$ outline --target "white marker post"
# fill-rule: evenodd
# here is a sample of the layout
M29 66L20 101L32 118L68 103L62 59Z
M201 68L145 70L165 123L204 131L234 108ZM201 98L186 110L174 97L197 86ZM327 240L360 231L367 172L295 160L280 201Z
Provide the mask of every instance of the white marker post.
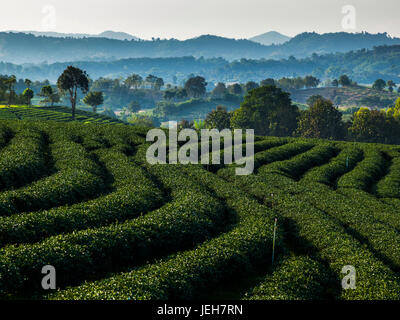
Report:
M277 218L275 218L274 229L273 242L272 257L272 264L273 266L274 262L275 246L276 233L277 227Z

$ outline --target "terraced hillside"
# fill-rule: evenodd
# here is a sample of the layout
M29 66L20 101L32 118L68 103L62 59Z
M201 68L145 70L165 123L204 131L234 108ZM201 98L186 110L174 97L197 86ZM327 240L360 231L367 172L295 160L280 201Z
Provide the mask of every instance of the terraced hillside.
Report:
M259 137L255 143L255 174L247 176L235 176L234 167L187 165L150 165L144 160L147 147L144 130L126 126L34 121L0 121L0 298L7 299L199 299L206 297L244 299L400 299L400 147L394 146L285 138ZM57 269L57 290L50 293L41 289L42 267L51 264ZM350 264L356 268L356 289L342 290L342 267ZM275 261L271 262L275 218L277 222Z
M0 108L0 120L50 120L60 122L67 122L71 121L71 109L67 107L56 106L52 107L33 106L23 105L14 105L8 106L2 105ZM106 124L122 124L122 121L103 115L97 113L89 112L77 109L76 112L76 120L80 122L93 123L91 122Z

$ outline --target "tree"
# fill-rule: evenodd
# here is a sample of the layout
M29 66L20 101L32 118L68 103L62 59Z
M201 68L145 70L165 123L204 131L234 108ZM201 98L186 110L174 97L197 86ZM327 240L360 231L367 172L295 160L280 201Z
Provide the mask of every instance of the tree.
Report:
M377 79L374 83L372 87L374 89L378 91L382 91L386 86L386 82L382 79Z
M31 106L31 100L34 96L34 94L33 90L32 90L28 88L27 88L23 91L22 95L29 106L30 104Z
M336 79L335 78L332 82L332 86L334 87L338 87L339 85L339 81Z
M298 123L297 133L303 137L310 138L337 139L343 138L344 132L341 112L333 106L332 102L321 97L319 98L314 95L315 98L310 108L302 113Z
M75 117L78 90L85 94L88 90L89 83L88 76L86 72L72 66L68 66L57 80L57 85L61 93L67 93L68 91L72 109L72 118L74 121Z
M133 101L129 103L127 107L127 110L132 113L136 113L141 110L141 106L139 102L135 101Z
M177 91L175 90L166 90L164 93L163 97L165 100L169 100L169 101L175 98L177 93Z
M150 75L147 76L145 80L147 84L149 84L151 89L153 90L155 86L155 84L158 78L155 76L150 74Z
M128 122L136 126L143 127L153 127L153 121L151 117L147 115L133 114L128 118Z
M32 86L32 81L29 79L25 79L24 82L27 88L30 89L31 84Z
M206 128L211 129L217 129L221 131L221 130L230 128L230 120L231 116L226 107L222 106L217 106L216 109L207 114L205 121L205 124Z
M103 104L104 103L104 99L103 94L101 91L92 91L88 93L83 100L84 103L91 106L92 108L94 113L98 112L97 111L97 108L98 106Z
M143 79L140 75L136 74L132 74L131 76L127 77L124 83L129 89L132 87L134 87L134 89L138 89L142 84L143 83Z
M323 96L319 95L314 95L310 96L306 101L306 104L310 107L312 107L314 103L318 100L324 100L325 98Z
M41 91L39 95L45 98L42 102L50 102L50 99L53 94L53 90L51 86L49 85L42 87Z
M206 89L207 83L204 78L200 76L196 76L196 77L189 78L186 82L184 87L188 95L195 98L202 97L206 93Z
M252 90L246 95L242 104L233 114L231 120L231 128L254 129L256 135L291 136L297 126L298 108L292 104L289 93L283 91L275 86L268 85Z
M304 83L306 88L313 88L317 87L320 83L320 80L315 77L309 75L304 78Z
M391 92L393 92L394 89L392 88L396 87L396 85L393 80L388 80L387 82L388 90Z
M236 83L234 84L233 84L228 87L228 91L232 94L237 95L241 95L243 93L242 86L241 88L240 84Z
M226 84L219 82L212 91L211 93L212 97L219 99L220 99L224 98L227 92Z
M14 87L17 81L16 78L17 77L13 75L9 77L5 80L5 82L6 86L9 92L8 106L9 105L11 105L14 100L15 96L15 94Z
M273 85L275 85L275 80L271 78L266 78L268 79L263 80L260 82L260 86Z
M248 92L259 87L259 86L256 82L252 81L250 81L245 84L245 88L246 92Z
M346 75L341 75L338 82L341 86L350 86L351 84L351 79Z
M353 115L353 120L352 125L349 129L349 131L352 136L356 141L367 142L372 142L379 143L388 142L389 135L388 134L388 128L386 119L386 115L384 111L376 110L371 110L367 108L360 108L360 110Z
M164 80L161 78L156 78L154 85L154 89L158 91L164 86Z
M50 102L52 107L54 104L55 103L60 102L60 95L56 92L54 92L52 87L49 85L45 85L47 86L42 87L41 91L39 95L45 98L41 102L47 103L45 102Z

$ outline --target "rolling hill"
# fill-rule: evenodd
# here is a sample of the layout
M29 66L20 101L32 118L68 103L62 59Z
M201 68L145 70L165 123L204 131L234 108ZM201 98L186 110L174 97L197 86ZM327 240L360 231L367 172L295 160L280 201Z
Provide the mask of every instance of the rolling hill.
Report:
M278 60L267 60L263 59L257 60L243 59L231 62L221 58L209 59L191 57L169 58L143 58L125 59L113 61L83 61L47 64L28 64L22 65L0 62L0 74L13 74L20 78L28 78L38 80L48 79L54 83L68 65L73 65L87 71L90 77L94 79L101 77L126 77L133 73L137 73L144 77L151 74L161 77L166 81L172 83L174 75L178 78L178 82L185 81L190 74L195 74L203 76L210 82L235 82L260 81L269 77L277 79L284 77L291 77L311 75L315 76L322 80L339 78L342 74L346 74L359 83L372 83L377 79L391 80L400 83L400 44L391 46L382 46L367 50L363 49L346 53L318 55L302 59L293 58Z
M127 126L39 121L0 121L0 298L7 299L107 300L176 300L221 298L255 300L357 300L361 299L400 300L400 242L398 213L400 208L400 148L396 146L289 138L257 137L255 144L255 173L248 176L236 176L234 166L192 165L151 165L146 160L146 129ZM57 272L57 291L43 290L41 268L45 265L53 265ZM343 266L356 269L356 287L351 290L342 290Z
M276 44L274 45L281 44L282 44L290 40L292 38L275 31L271 31L253 37L248 39L250 40L261 44L266 46Z
M31 34L38 37L44 37L67 38L73 38L77 39L86 38L104 38L118 40L127 40L131 41L132 40L136 40L134 41L140 40L139 38L124 32L117 32L109 30L102 32L98 34L74 33L65 33L53 32L47 31L49 32L29 31L19 31L11 30L4 32L11 33L18 33Z
M332 101L337 105L341 107L348 107L361 106L373 108L386 108L394 105L395 101L399 97L399 93L391 93L387 91L379 91L363 86L353 86L351 87L342 87L338 88L334 87L320 88L297 90L290 90L291 98L295 101L301 103L305 103L310 96L315 95L320 95Z
M282 44L266 46L246 39L232 39L210 35L204 35L183 41L174 39L156 39L152 41L143 40L139 41L124 41L102 38L83 38L37 37L32 34L0 32L0 39L1 46L0 51L1 60L5 62L22 63L64 62L69 61L95 60L108 61L129 58L139 58L146 57L153 58L184 57L189 56L209 58L221 57L230 61L240 59L280 59L292 56L299 58L310 57L313 53L324 54L372 48L376 46L400 44L400 39L390 37L386 34L352 33L343 32L322 34L312 33L302 33ZM27 48L29 48L29 54L27 54Z
M68 122L72 121L71 116L71 108L59 106L47 107L40 106L14 105L8 106L4 105L0 107L0 120L31 120L35 121L40 120L48 120L60 122ZM86 123L117 124L124 124L124 122L101 114L76 109L76 121Z

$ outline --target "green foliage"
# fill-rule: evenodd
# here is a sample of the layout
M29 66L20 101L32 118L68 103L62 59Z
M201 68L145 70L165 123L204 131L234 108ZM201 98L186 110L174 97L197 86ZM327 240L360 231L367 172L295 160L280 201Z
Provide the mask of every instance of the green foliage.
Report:
M10 299L163 299L193 299L222 292L233 282L244 282L237 298L253 299L400 299L399 208L399 147L395 146L285 137L256 137L254 175L235 176L236 165L149 165L145 157L149 145L145 141L148 128L68 122L2 120L0 124L0 175L2 179L0 204L0 297ZM41 289L41 268L48 263L56 267L58 291L50 293ZM357 271L356 290L341 290L342 268L346 265L353 265ZM277 221L275 261L272 266L271 259L275 217Z
M342 119L342 113L338 109L334 107L331 101L322 98L314 97L310 102L314 101L308 110L303 111L299 119L298 124L297 132L300 136L310 138L337 139L343 138L345 134Z
M197 98L202 97L206 93L206 89L207 83L203 77L199 76L195 77L193 77L188 79L185 84L184 88L189 96L192 97Z
M370 110L367 108L361 108L354 115L353 123L349 129L351 135L356 141L369 142L398 143L400 142L398 134L400 131L400 123L391 116L383 111L375 110Z
M209 129L218 129L220 132L224 129L229 129L230 127L230 121L231 115L224 106L217 106L216 110L211 111L207 116L205 120L205 127Z
M372 88L376 90L381 91L386 87L386 81L385 81L382 79L377 79L373 84Z
M68 66L60 76L57 81L57 86L61 93L68 93L71 104L72 110L72 119L75 120L75 112L77 100L77 96L78 88L82 93L86 93L89 89L89 83L88 76L85 71L83 71L80 69L72 66Z
M298 108L292 104L290 99L289 94L274 86L264 86L253 90L246 95L244 101L241 105L240 108L235 111L231 119L231 125L233 128L254 129L256 135L290 136L297 126L296 119L298 115Z
M93 110L93 112L96 112L98 106L103 104L104 102L103 93L98 91L92 91L88 93L83 100L84 103L89 105L92 106Z
M28 88L27 89L26 88L22 94L23 96L26 100L27 104L31 105L31 100L34 96L34 94L33 90L32 90Z

